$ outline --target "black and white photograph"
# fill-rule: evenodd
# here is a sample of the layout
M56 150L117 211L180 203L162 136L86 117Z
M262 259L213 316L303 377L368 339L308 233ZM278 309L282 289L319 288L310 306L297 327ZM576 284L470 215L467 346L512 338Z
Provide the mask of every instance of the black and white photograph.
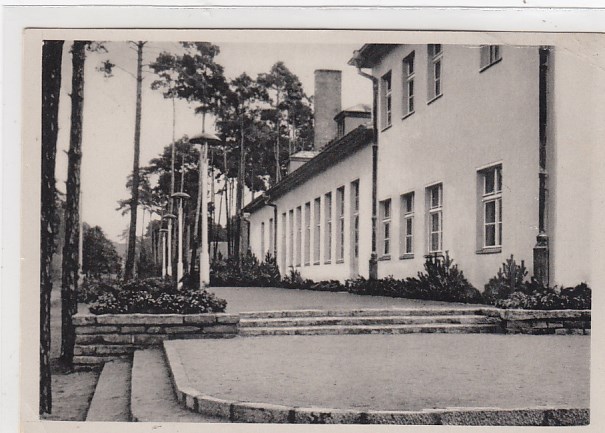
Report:
M40 359L27 375L36 386L38 420L50 428L58 421L87 422L212 424L217 423L497 426L589 426L591 422L591 308L595 281L593 196L596 149L604 143L597 108L604 92L603 35L541 33L278 30L86 30L57 32L29 29L24 34L31 72L23 76L35 129L23 144L31 169L34 213L26 242L39 247L39 263L28 263L31 333L22 337Z

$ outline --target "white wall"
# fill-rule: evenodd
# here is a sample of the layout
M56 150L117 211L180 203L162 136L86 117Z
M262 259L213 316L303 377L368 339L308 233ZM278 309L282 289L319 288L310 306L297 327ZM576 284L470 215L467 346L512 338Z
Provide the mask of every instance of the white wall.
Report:
M552 105L552 127L548 130L551 134L549 144L549 227L551 258L551 283L563 285L574 285L584 281L591 285L591 257L600 246L593 240L599 235L589 230L603 225L591 223L591 205L600 205L592 202L591 189L602 187L593 183L596 175L591 168L595 167L592 163L603 143L602 127L603 119L598 117L597 108L605 93L603 68L598 65L599 59L592 57L596 49L576 42L577 46L558 49L549 57L556 89L549 101Z
M290 247L289 236L289 211L301 206L303 211L302 220L303 224L302 243L303 249L305 244L304 209L307 202L311 202L311 237L310 241L311 259L307 266L304 262L304 252L301 250L302 266L293 266L305 278L316 280L338 279L342 281L360 274L368 277L368 265L371 249L371 147L370 145L343 159L335 165L306 182L296 187L274 202L278 206L277 257L282 275L289 272L291 264L288 259L284 270L282 258L283 235L285 235L287 251ZM359 230L360 236L358 269L353 268L350 255L351 235L351 182L359 180L359 192L360 208L359 215L360 225ZM268 236L269 218L273 218L273 208L266 206L250 215L251 229L250 241L252 250L258 257L265 256L260 250L261 222L265 221L265 245L268 249ZM337 208L336 204L337 188L345 186L345 253L343 262L337 263L336 239L337 221L336 212ZM328 191L332 193L332 244L331 263L327 264L324 252L324 212L325 195ZM320 259L319 264L315 264L313 256L315 231L314 200L321 196L321 218ZM287 226L285 232L282 223L282 212L287 213ZM295 229L295 244L297 231Z
M407 277L415 275L423 266L424 256L428 251L425 218L425 189L428 184L443 182L443 246L473 284L481 290L489 278L494 275L502 262L513 253L517 260L524 259L531 273L532 256L537 232L538 216L538 158L539 154L538 103L539 58L537 48L501 46L503 60L480 73L480 48L443 45L442 82L443 96L427 105L427 45L401 46L391 52L373 72L379 78L392 69L393 105L392 126L379 134L378 200L392 198L392 238L399 236L399 196L414 190L416 198L414 259L399 260L399 242L394 242L390 260L379 262L379 276ZM481 222L478 216L477 169L501 162L503 174L503 239L501 252L494 254L477 254L477 232ZM402 60L415 49L415 113L402 120Z

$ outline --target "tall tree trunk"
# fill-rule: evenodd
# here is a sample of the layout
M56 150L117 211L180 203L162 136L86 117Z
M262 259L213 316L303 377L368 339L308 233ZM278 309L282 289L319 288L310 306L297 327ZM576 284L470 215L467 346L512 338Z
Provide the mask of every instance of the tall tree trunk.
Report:
M280 157L280 113L279 109L280 99L280 93L278 90L276 98L276 138L274 151L275 153L276 166L275 183L279 182L281 178Z
M197 255L197 250L200 243L200 235L201 231L200 226L200 218L202 198L202 183L206 174L202 175L202 169L203 163L202 163L204 148L204 144L201 144L199 153L198 172L198 187L196 203L194 226L193 236L194 236L192 247L192 255L190 271L190 275L194 274ZM205 133L205 118L206 114L204 110L202 113L202 133ZM203 236L207 236L207 234L202 234ZM200 266L200 273L201 271L201 264Z
M137 49L137 65L136 88L136 105L135 120L134 143L134 152L130 210L130 220L127 257L124 276L126 281L133 278L134 264L135 260L136 238L137 209L139 198L139 170L140 148L141 109L142 85L142 65L143 49L145 42L140 41L136 43Z
M237 261L239 264L239 258L242 253L240 250L243 243L240 238L242 234L242 217L243 197L244 187L245 165L244 167L245 160L244 137L244 118L242 112L240 126L240 155L239 159L237 183L236 200L236 219L235 242L235 251L237 255Z
M75 332L72 321L72 317L77 311L77 302L79 255L80 220L79 209L80 187L80 168L82 152L82 133L84 86L84 74L85 52L88 41L74 41L72 49L72 69L71 116L70 145L68 156L68 170L66 190L65 225L65 239L63 248L62 267L62 288L61 293L62 315L62 333L61 360L64 365L71 367L73 363L73 355L75 340Z
M55 235L53 227L53 221L56 210L55 177L56 145L58 129L58 113L61 83L61 74L62 52L64 41L44 41L42 52L42 98L41 185L41 223L40 310L40 351L39 414L52 412L50 353L51 338L50 313L52 282L52 271L51 267Z

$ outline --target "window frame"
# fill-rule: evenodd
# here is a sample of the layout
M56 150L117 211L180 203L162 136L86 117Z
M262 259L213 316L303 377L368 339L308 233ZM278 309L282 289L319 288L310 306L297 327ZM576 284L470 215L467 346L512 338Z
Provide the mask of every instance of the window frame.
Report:
M261 222L260 228L261 248L261 254L264 258L265 253L266 255L265 244L265 221Z
M503 226L502 217L502 164L497 164L480 171L481 181L480 183L482 187L481 194L481 234L482 240L481 245L484 250L502 249L502 243ZM487 222L487 206L494 203L494 222ZM494 243L488 246L488 227L493 227L493 237ZM488 181L491 176L492 189L488 191Z
M381 201L380 204L381 235L381 239L380 260L386 260L390 259L391 251L391 239L392 203L390 198Z
M340 263L344 262L345 238L345 187L344 185L336 189L337 202L336 205L337 216L338 220L337 224L336 252L336 262Z
M289 226L289 246L288 257L289 267L294 267L294 252L295 248L294 241L294 209L290 209L288 213L288 218L290 223Z
M302 206L298 206L296 209L296 213L295 217L296 219L295 223L296 227L296 250L295 255L296 267L301 267L302 263Z
M428 58L428 84L429 88L427 105L429 104L443 95L443 49L442 44L429 44L427 48Z
M324 218L325 222L324 233L324 264L331 264L332 254L332 192L330 191L324 195Z
M359 178L351 183L351 233L352 253L353 259L359 259L359 206L360 202L359 191Z
M415 112L415 78L415 52L413 51L405 57L402 62L403 92L402 98L403 114L402 118L405 118L411 115ZM410 91L410 85L412 90Z
M500 45L480 45L480 72L482 72L494 65L498 63L502 60L502 50Z
M413 191L401 195L401 226L400 233L401 231L400 257L401 259L412 258L414 257L414 228L415 224L414 220L415 212L415 194ZM410 222L411 227L408 227L408 222Z
M392 126L392 113L393 109L392 102L392 71L390 70L381 77L381 83L382 105L381 126L382 131Z
M429 254L438 254L443 253L443 183L437 183L426 187L427 201L427 250ZM438 243L438 248L433 248L433 235L437 235ZM438 226L437 230L433 230L433 218L437 216ZM436 190L437 192L437 203L434 205L433 195Z
M311 234L311 201L305 203L304 208L304 215L305 233L303 253L303 262L304 266L309 266L311 261L311 252L310 250L311 246L311 242L310 238Z
M321 247L321 197L314 198L314 207L313 222L314 228L313 251L313 265L320 265Z

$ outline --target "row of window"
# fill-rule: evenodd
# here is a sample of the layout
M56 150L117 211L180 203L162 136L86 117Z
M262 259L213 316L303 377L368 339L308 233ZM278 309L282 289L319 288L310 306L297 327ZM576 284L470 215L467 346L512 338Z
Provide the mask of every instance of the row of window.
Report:
M320 265L320 255L323 249L323 259L325 264L331 264L334 244L337 264L345 260L345 185L336 190L335 210L333 207L333 191L328 192L323 195L281 214L282 229L281 234L280 259L282 267ZM479 234L478 245L479 250L500 249L502 244L502 165L495 165L478 171L478 185L477 197ZM444 251L443 240L444 223L443 216L444 207L442 182L425 188L425 201L424 218L426 230L426 244L425 253L439 253ZM413 258L417 249L415 244L417 219L416 206L416 192L409 192L400 196L399 207L399 247L400 259ZM379 202L379 256L383 259L389 258L393 252L393 241L397 242L396 235L394 240L392 230L393 204L390 198ZM350 248L349 252L351 260L357 260L359 252L359 182L358 179L349 185ZM268 237L265 228L265 222L260 223L261 251L274 254L274 221L272 217L268 221ZM269 244L267 249L265 242L267 237Z
M316 265L320 264L320 255L323 248L323 254L324 264L332 263L333 245L335 245L336 262L342 262L345 258L345 185L336 189L335 200L333 204L333 191L328 192L308 202L282 213L281 217L280 262L283 267ZM350 183L349 191L350 195L349 204L350 208L351 252L353 258L357 258L359 251L359 180ZM260 231L262 253L268 252L274 255L273 236L274 230L273 219L269 219L269 248L265 244L266 235L265 222L261 222Z
M479 246L482 251L501 247L502 243L502 169L500 164L478 171L480 189L478 193L478 205L481 211L480 226L480 238ZM431 253L439 253L443 251L443 184L439 183L425 188L426 252ZM415 236L415 192L410 192L400 196L400 255L401 259L412 258L415 250L414 240ZM392 251L392 203L390 198L380 202L380 255L383 259L390 258Z
M429 102L442 95L442 75L443 53L441 44L428 44L427 49L428 56L427 61L428 94L427 97ZM415 108L415 52L412 52L403 59L402 102L403 111L402 116L406 117L414 112ZM381 83L381 126L383 129L389 127L392 123L392 99L393 81L392 72L390 71L382 76ZM480 70L483 70L502 59L499 45L487 45L480 47Z

